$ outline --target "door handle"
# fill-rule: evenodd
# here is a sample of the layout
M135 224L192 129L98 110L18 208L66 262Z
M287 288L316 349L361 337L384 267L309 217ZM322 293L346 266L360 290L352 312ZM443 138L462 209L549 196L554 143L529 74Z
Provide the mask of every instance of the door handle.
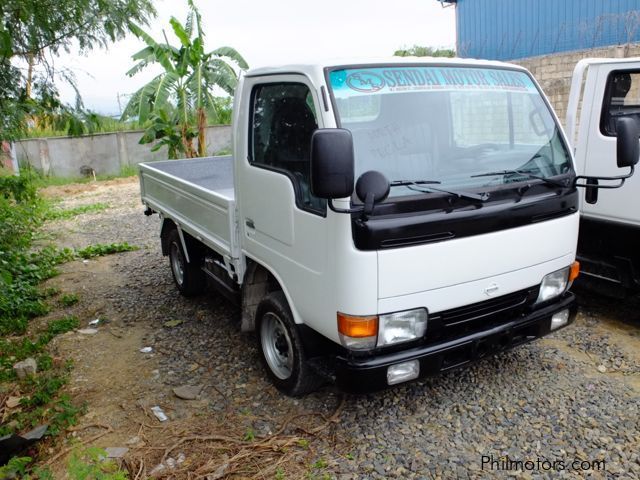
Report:
M245 224L248 228L253 229L255 229L255 225L253 220L248 218L246 219L245 220Z

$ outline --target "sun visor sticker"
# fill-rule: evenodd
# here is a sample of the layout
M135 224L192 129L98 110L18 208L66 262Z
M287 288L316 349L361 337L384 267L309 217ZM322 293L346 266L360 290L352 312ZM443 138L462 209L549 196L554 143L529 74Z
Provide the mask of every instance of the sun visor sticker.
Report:
M335 96L339 98L351 97L355 95L365 95L422 91L453 91L457 90L472 91L508 91L524 93L539 93L530 77L526 73L511 70L482 68L428 67L390 67L334 70L330 74L330 83Z

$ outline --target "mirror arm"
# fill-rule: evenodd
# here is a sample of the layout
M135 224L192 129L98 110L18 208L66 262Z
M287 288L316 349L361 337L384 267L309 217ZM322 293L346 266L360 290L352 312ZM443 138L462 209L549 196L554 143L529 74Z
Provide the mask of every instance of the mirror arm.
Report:
M328 205L331 210L337 213L343 213L348 214L359 213L364 211L364 207L359 207L351 209L346 209L336 208L333 204L332 198L328 200Z
M606 189L614 189L622 187L625 183L626 179L630 178L634 174L635 168L632 164L630 167L630 172L626 175L610 177L582 176L576 176L573 183L573 187L591 188ZM594 179L606 181L612 181L619 180L621 183L614 185L601 185L585 183L579 183L578 181L582 179L588 181Z

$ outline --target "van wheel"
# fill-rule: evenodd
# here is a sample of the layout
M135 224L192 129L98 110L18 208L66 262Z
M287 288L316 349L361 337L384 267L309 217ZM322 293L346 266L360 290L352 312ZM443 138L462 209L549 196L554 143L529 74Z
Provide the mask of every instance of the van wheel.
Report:
M271 380L279 390L290 396L301 396L314 390L320 386L322 380L308 365L301 339L299 335L290 309L283 292L279 291L268 294L259 304L256 312L258 346L261 353L261 358Z
M187 262L177 229L173 229L168 235L169 257L172 274L176 285L183 296L194 296L200 294L204 291L206 284L206 279L205 274L197 263L192 260L191 264Z

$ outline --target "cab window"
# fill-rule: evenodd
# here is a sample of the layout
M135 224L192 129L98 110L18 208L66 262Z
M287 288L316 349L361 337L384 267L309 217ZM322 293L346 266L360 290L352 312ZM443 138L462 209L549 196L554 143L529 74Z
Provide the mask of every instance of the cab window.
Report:
M616 124L618 119L626 117L634 118L636 121L640 121L640 71L614 71L608 77L603 106L600 125L601 133L607 136L616 136Z
M318 127L315 107L312 94L305 84L285 82L259 85L254 88L252 95L252 110L250 130L250 162L258 167L267 168L287 175L293 183L296 196L296 203L299 208L316 213L326 213L326 201L313 196L310 189L310 146L312 134Z

